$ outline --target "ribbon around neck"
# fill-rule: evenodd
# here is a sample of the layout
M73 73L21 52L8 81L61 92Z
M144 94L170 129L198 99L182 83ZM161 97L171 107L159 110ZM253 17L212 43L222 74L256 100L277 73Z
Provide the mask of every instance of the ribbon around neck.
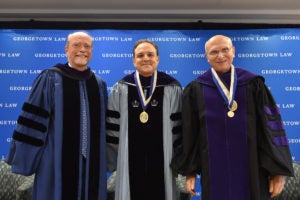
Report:
M143 110L146 110L147 106L150 101L153 94L155 90L157 82L157 71L155 70L156 71L152 74L150 86L150 93L148 98L146 100L145 98L145 94L144 94L140 80L139 73L138 71L135 72L134 77L135 83L140 100Z
M216 71L212 68L211 68L213 80L222 96L228 108L231 109L231 108L233 104L235 94L237 83L237 77L235 69L233 65L231 65L231 73L230 82L230 86L229 91L227 88L221 80Z

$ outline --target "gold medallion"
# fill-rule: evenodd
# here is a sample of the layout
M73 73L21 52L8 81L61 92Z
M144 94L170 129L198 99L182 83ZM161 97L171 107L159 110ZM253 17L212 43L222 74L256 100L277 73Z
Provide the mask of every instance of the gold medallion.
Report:
M234 118L235 113L234 112L230 110L230 111L227 112L228 117L232 118L233 116Z
M232 111L233 111L237 110L238 106L237 102L234 100L231 108L229 109Z
M140 113L140 120L142 123L146 123L148 121L149 117L147 112L144 111Z

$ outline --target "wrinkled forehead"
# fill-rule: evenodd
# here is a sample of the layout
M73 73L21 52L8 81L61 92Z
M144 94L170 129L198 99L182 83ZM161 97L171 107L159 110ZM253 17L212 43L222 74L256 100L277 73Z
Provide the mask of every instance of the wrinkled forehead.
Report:
M230 48L232 45L232 43L230 39L225 37L218 37L213 39L212 39L208 41L207 42L205 48L205 49L207 52L213 50L218 50L224 48Z
M68 40L68 42L76 42L83 41L88 43L92 43L92 39L91 36L87 35L89 34L81 33L77 33L69 35Z

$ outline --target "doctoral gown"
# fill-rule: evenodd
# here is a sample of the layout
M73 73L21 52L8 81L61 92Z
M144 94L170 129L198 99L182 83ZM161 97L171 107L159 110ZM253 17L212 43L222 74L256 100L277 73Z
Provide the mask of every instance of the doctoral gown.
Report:
M52 68L44 70L35 80L29 95L22 108L22 111L17 121L17 125L13 134L13 138L6 161L12 166L12 171L19 174L28 175L35 174L35 178L33 192L33 200L101 200L106 199L106 150L105 117L107 98L107 91L106 84L101 78L96 76L89 68L82 72L77 71L69 67L68 64L58 64ZM84 153L80 150L86 146ZM86 143L81 139L86 138ZM84 131L87 135L82 135Z
M178 81L163 72L158 72L157 84L150 102L145 110L149 114L149 118L146 123L142 123L138 117L143 110L134 79L134 73L126 76L115 84L108 99L107 126L107 147L108 168L110 172L117 171L116 179L115 200L154 200L173 200L177 199L178 193L176 187L175 178L169 165L173 156L175 147L180 144L181 122L181 104L182 90ZM149 91L150 79L144 78L140 76L143 88Z
M188 84L183 93L183 108L182 112L183 126L183 148L180 154L176 155L172 161L171 168L184 175L195 173L200 174L202 190L202 200L265 200L270 199L268 180L270 176L278 174L289 176L293 175L292 161L287 139L279 110L269 90L264 83L263 77L254 74L240 68L236 68L237 78L237 85L234 99L237 103L238 107L233 117L227 116L228 108L222 96L216 86L213 80L211 70L209 70L195 80ZM230 86L230 72L219 75L224 84Z

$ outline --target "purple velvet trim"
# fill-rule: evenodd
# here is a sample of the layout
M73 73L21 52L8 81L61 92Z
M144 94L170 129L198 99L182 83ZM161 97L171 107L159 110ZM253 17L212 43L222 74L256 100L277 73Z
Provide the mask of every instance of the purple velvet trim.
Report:
M240 107L235 111L235 115L232 119L227 116L228 109L224 105L224 101L219 92L215 87L209 87L203 86L203 92L206 108L205 113L207 136L208 142L209 166L210 200L250 200L249 169L247 136L246 125L247 121L246 110L246 87L237 87L236 99Z
M268 127L272 130L278 131L279 130L284 130L284 126L282 122L283 121L269 121L268 123Z
M278 107L276 106L272 107L266 106L264 106L264 110L267 115L279 115L280 113L280 111Z
M288 145L288 140L286 136L280 136L278 137L274 137L272 140L273 144L277 146L284 146Z
M246 84L249 80L255 77L257 77L257 75L252 73L252 72L245 70L241 68L236 67L235 69L237 74L237 85L242 85ZM196 82L197 81L204 84L215 86L215 85L212 79L212 74L211 70L207 70L205 73L196 78ZM264 80L264 79L262 76L261 78Z

